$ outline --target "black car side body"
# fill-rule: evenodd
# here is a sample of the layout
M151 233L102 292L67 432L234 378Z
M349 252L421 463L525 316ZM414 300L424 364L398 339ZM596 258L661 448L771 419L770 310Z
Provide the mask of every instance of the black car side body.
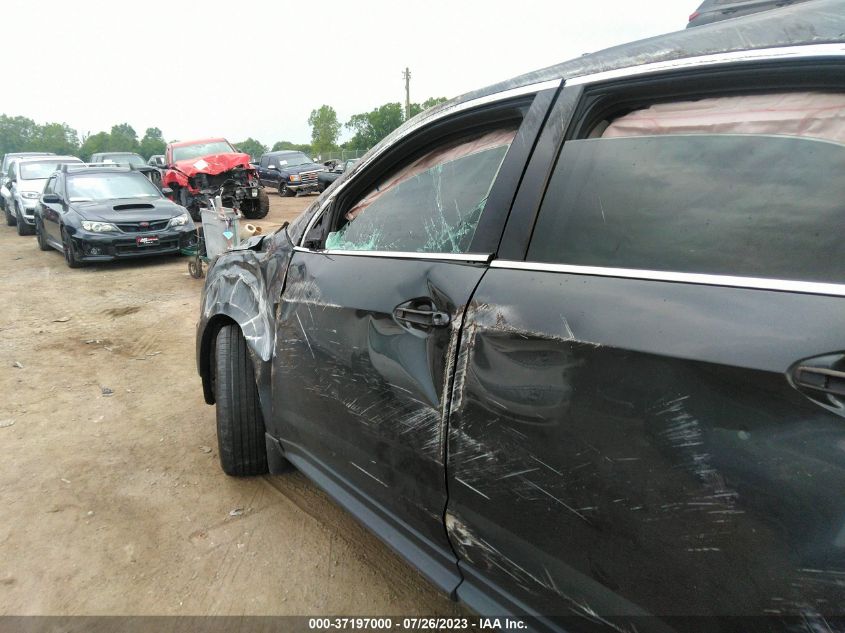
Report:
M554 630L779 630L791 627L838 626L845 616L845 286L835 239L819 240L818 249L790 250L784 266L820 257L834 278L769 278L764 274L703 274L660 268L556 263L537 246L571 207L560 192L593 176L587 166L564 182L573 148L606 113L671 99L766 91L845 92L845 1L819 0L710 27L683 31L596 53L459 97L409 120L345 173L287 229L251 240L217 259L208 273L197 330L197 362L207 403L214 404L213 340L223 325L240 326L255 368L271 472L290 461L424 573L436 586L481 614L528 616L535 628ZM439 139L451 139L460 130L512 126L517 127L468 248L424 253L326 247L351 206L381 184L396 164L411 163ZM599 199L583 196L595 213L568 226L574 231L592 221L615 239L594 249L615 256L631 241ZM636 186L614 196L636 198Z

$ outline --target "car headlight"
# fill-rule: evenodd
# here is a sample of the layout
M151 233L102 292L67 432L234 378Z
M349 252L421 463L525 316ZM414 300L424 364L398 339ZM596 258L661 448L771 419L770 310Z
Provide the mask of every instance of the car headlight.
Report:
M188 214L182 214L175 217L170 220L169 226L172 227L187 225L189 218Z
M118 230L114 224L102 222L94 221L82 221L82 226L84 230L94 232L112 232Z
M293 174L289 176L290 181L293 182L298 182L302 179L301 178L300 176L296 174Z
M31 199L35 199L39 198L40 193L28 191L23 191L25 192L21 192L21 194L22 198Z

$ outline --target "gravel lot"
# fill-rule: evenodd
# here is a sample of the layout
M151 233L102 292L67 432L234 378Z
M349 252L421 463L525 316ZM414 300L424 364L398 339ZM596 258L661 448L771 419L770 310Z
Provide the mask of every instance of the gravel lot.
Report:
M13 228L1 225L0 242L4 267L0 288L0 445L3 449L0 476L0 614L100 615L125 614L266 614L459 615L463 612L298 473L239 480L224 476L218 465L213 407L205 405L195 368L194 331L202 282L188 277L186 258L168 258L68 269L58 251L39 252L34 237L19 238ZM284 199L270 191L271 213L260 224L270 231L313 201L313 196Z

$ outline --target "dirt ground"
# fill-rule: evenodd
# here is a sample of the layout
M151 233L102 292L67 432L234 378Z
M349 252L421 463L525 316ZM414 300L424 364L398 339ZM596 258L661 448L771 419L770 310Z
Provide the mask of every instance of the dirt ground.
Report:
M175 257L69 269L58 251L39 252L34 237L20 237L4 223L0 228L3 269L0 286L0 615L202 614L207 615L458 615L464 613L299 473L237 480L223 475L217 460L214 408L204 404L195 368L194 337L202 281L188 277L186 258ZM283 198L270 191L271 213L260 224L268 230L297 215L314 197Z

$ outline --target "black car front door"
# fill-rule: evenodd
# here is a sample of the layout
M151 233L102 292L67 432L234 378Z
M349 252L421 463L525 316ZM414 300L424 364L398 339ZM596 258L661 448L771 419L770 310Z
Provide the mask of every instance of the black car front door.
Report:
M319 222L334 230L294 252L280 306L273 373L273 419L268 431L280 438L290 460L340 498L354 512L368 515L368 523L442 588L450 592L460 579L442 522L446 500L445 449L446 406L463 311L487 266L489 244L498 242L503 221L526 156L523 144L514 152L507 151L519 122L509 122L505 130L491 123L467 137L449 137L402 161L400 169L371 178L366 170L353 183L359 191L329 205ZM416 148L424 144L421 138L413 138Z

